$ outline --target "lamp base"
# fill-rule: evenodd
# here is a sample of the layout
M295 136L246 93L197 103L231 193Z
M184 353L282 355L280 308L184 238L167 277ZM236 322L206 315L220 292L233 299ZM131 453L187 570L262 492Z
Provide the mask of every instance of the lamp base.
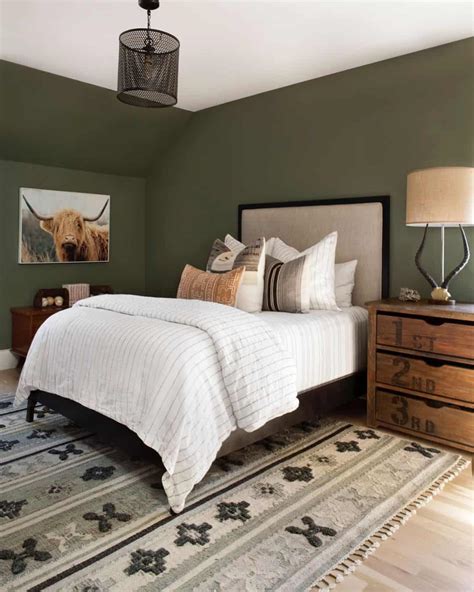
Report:
M428 299L428 303L430 304L439 305L454 305L456 304L456 300L453 299L443 300L432 299Z
M415 262L418 269L433 288L429 302L433 304L451 305L455 304L455 300L451 299L451 295L448 290L449 284L452 279L458 275L461 270L465 267L470 257L469 245L462 225L459 226L463 241L464 255L462 260L443 280L440 287L433 278L421 265L420 258L423 250L427 232L429 225L426 224L421 244L415 256ZM442 274L444 277L444 263L442 266ZM444 261L444 246L443 248L442 260Z
M436 287L432 290L431 295L431 297L434 302L443 304L445 303L449 303L451 295L447 289L448 288Z

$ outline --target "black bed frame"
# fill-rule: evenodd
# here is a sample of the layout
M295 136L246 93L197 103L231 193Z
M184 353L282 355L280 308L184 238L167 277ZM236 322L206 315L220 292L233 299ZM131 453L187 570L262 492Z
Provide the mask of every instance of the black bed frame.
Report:
M126 450L133 457L144 459L161 464L161 460L158 453L143 443L137 434L124 425L78 403L57 395L39 390L31 392L27 402L26 421L33 422L35 407L38 403L61 414L92 433L97 433L102 441ZM324 415L366 392L366 371L361 371L299 394L299 398L311 399L311 413L305 418L310 421Z
M26 421L31 423L34 419L35 406L39 403L62 414L69 419L92 432L100 433L100 439L128 451L131 456L137 456L161 463L159 455L153 450L144 444L137 434L124 425L59 395L37 390L31 393L27 402ZM242 220L242 212L247 209L308 206L378 202L382 204L383 212L382 230L383 234L382 251L382 297L389 297L389 224L390 196L377 196L375 197L356 197L301 201L238 205L238 223L239 239L241 238ZM366 385L366 372L362 371L303 392L298 395L311 400L312 411L317 415L323 415L365 393Z

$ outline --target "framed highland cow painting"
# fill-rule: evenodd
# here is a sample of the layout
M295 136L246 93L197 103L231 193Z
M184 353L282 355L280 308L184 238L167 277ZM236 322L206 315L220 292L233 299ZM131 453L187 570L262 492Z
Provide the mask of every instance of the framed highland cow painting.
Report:
M19 195L20 205L19 264L109 262L110 249L110 195L105 195L27 188L20 188Z

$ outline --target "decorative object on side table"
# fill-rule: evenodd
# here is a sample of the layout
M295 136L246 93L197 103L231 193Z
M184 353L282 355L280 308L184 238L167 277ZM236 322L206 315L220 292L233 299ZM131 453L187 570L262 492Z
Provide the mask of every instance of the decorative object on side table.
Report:
M69 301L71 306L80 300L90 297L90 285L85 283L78 283L76 284L63 284L63 288L68 292L69 296Z
M69 294L67 290L63 288L45 288L37 291L33 301L33 306L36 308L54 307L63 308L67 308L69 305Z
M441 307L425 301L414 303L403 303L395 298L369 303L368 389L367 393L368 413L367 423L371 427L387 427L468 451L474 452L474 304L458 304L448 307Z
M405 287L401 287L400 290L399 297L398 297L400 301L409 301L416 302L420 300L421 299L420 295L418 291L414 289Z
M433 289L431 293L432 303L439 304L454 304L448 289L451 281L465 266L469 260L470 255L468 243L463 227L474 225L474 167L436 167L414 171L408 174L407 186L406 225L411 226L425 226L422 241L415 257L417 267ZM438 284L431 274L424 269L421 263L421 258L429 225L441 227L441 282ZM464 253L463 260L445 277L444 260L445 227L459 226L463 243Z

